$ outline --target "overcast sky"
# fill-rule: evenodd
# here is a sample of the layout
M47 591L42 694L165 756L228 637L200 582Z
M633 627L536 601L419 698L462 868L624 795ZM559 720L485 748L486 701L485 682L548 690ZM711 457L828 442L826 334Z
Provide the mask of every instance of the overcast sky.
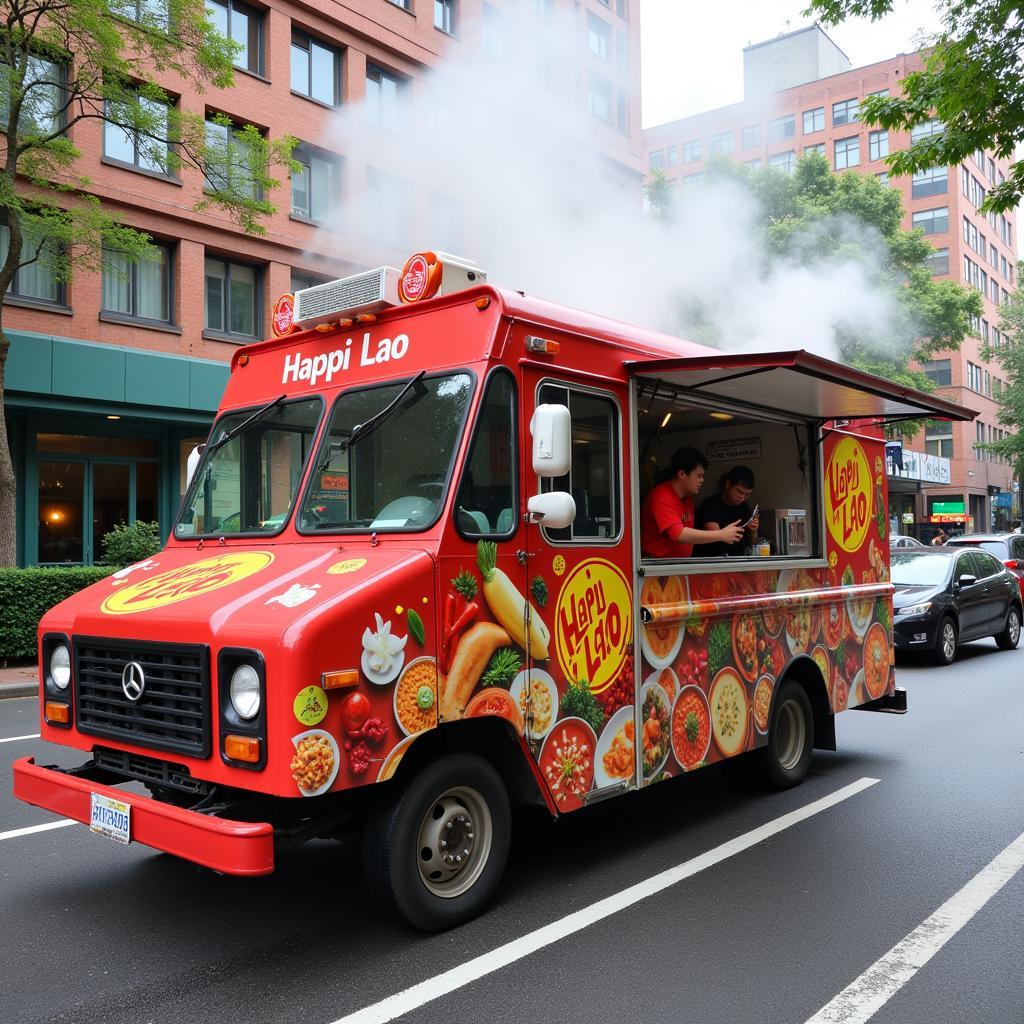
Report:
M711 4L700 0L641 0L643 123L646 127L742 100L742 49L812 23L800 13L807 5L806 0L726 0ZM915 51L920 32L933 33L940 27L933 0L896 0L894 13L876 24L859 18L826 30L856 68L904 52Z

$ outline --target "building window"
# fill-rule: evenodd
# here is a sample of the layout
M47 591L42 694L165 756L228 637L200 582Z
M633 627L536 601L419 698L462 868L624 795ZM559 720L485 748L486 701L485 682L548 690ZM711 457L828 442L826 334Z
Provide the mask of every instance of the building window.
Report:
M340 51L300 31L293 31L291 46L291 91L331 106L339 106L341 101L341 56Z
M206 139L207 159L205 187L211 191L235 191L251 199L258 199L262 194L256 179L256 169L254 165L254 154L247 143L234 128L215 120L207 119L206 124Z
M945 194L948 190L948 173L946 167L936 167L913 173L912 182L912 199L923 198L934 195Z
M825 155L825 143L824 142L804 147L804 155L812 154Z
M143 170L166 175L169 171L167 158L168 150L168 113L165 105L140 97L139 104L146 114L148 131L140 132L128 126L130 120L127 109L123 104L107 101L103 129L103 155L107 158Z
M310 288L320 284L327 283L331 278L292 268L290 278L290 289L293 294L300 290Z
M744 161L744 166L753 170L761 170L763 162L761 158L752 158L754 159Z
M616 0L616 12L619 17L625 19L627 16L627 0Z
M889 151L888 131L873 131L869 133L869 160L876 161L888 155Z
M941 275L949 273L949 248L936 249L926 257L926 264L933 276Z
M291 214L321 222L327 220L338 186L339 170L337 158L312 149L303 144L296 147L291 157L299 163L301 169L291 174Z
M989 249L989 261L991 266L997 271L1000 269L999 260L999 254L995 244L990 244ZM1004 261L1003 275L1005 276L1005 259Z
M703 183L705 177L704 172L698 172L683 176L679 179L681 187L687 188L699 185Z
M938 119L933 119L911 127L911 141L913 144L933 136L943 135L945 128L944 123Z
M661 169L664 165L664 150L660 149L649 152L649 167L652 171Z
M260 279L258 269L251 265L236 263L217 258L206 257L205 262L205 330L248 340L258 338L260 299Z
M953 426L951 421L927 420L925 427L925 446L927 454L948 458L953 458Z
M734 151L735 141L735 134L732 130L709 137L709 152L711 156L722 154L730 154Z
M700 161L702 158L702 140L698 139L683 143L683 163L687 164Z
M875 175L876 178L882 186L888 186L889 182L889 175L888 171L883 171L885 172L880 172Z
M630 49L629 38L626 33L618 32L616 34L617 65L620 72L624 73L628 73L630 65Z
M860 160L860 138L855 136L843 139L836 140L834 144L835 167L836 171L859 166Z
M368 119L371 123L392 131L397 131L401 125L402 102L407 84L405 80L376 65L368 65L366 76L366 106Z
M596 75L591 75L588 93L588 108L590 113L601 120L612 123L612 86L608 80Z
M747 126L742 129L742 145L744 149L755 148L762 144L762 125Z
M859 117L859 99L855 98L832 104L832 118L833 126L838 126L856 123Z
M63 65L32 56L28 58L25 75L22 105L19 121L19 132L49 136L60 128L63 117L65 70ZM7 88L0 87L0 123L6 126L9 119L9 93ZM0 64L3 74L9 73L5 65Z
M951 386L952 382L951 377L951 359L942 359L938 360L926 361L921 363L922 370L929 379L938 387L947 386Z
M21 258L23 262L35 258L35 262L29 262L17 269L6 296L63 306L66 302L66 290L64 282L58 279L56 267L59 250L52 242L42 241L30 236L23 235ZM6 260L10 242L10 232L7 224L0 224L0 264Z
M411 10L411 0L389 0L393 5L401 8L405 10Z
M611 35L611 27L601 19L588 12L588 45L591 53L604 60L608 60Z
M796 132L795 125L795 115L792 114L768 121L768 132L767 137L769 142L778 141L795 136Z
M241 49L235 54L235 66L256 74L263 74L263 13L257 9L235 0L206 0L206 10L216 29L220 34L240 45Z
M616 125L619 132L625 135L629 133L629 116L630 106L629 95L627 91L620 88L616 88Z
M162 245L155 245L160 257L156 261L140 260L134 261L122 253L107 249L103 250L102 269L102 311L132 318L171 323L171 259L169 247Z
M803 112L803 133L808 134L825 129L825 111L823 106L808 110Z
M381 244L395 248L408 244L408 235L411 218L411 187L407 180L372 167L368 167L366 196L368 217L367 226L369 237Z
M666 156L667 162L669 166L679 165L679 151L677 145L671 145L667 147Z
M456 29L456 0L434 0L434 27L439 30L454 36Z
M769 157L768 162L769 167L788 173L792 173L795 167L796 157L795 151L791 150L785 152L774 154Z
M967 365L967 387L976 392L981 393L983 389L983 372L981 367L968 360Z
M938 208L914 212L912 216L912 228L922 230L925 235L947 232L949 227L948 207Z

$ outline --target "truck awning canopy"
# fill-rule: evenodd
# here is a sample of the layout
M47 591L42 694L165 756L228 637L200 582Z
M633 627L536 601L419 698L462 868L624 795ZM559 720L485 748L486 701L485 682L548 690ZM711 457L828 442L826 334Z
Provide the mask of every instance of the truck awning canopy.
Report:
M727 354L631 361L626 363L629 373L640 381L665 382L682 391L749 406L796 414L802 418L821 421L867 419L894 421L924 417L971 421L978 413L957 404L813 354L802 349L788 352Z

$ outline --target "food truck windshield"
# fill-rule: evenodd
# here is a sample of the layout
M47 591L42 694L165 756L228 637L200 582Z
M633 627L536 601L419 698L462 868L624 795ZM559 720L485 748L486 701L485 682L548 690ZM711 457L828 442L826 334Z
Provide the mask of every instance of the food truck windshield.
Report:
M182 508L175 532L176 538L277 534L287 522L313 450L316 456L297 525L301 532L420 530L430 526L439 516L472 391L472 376L464 372L429 377L423 375L345 391L337 398L320 446L314 444L324 405L322 397L279 403L260 416L258 408L230 412L217 422Z

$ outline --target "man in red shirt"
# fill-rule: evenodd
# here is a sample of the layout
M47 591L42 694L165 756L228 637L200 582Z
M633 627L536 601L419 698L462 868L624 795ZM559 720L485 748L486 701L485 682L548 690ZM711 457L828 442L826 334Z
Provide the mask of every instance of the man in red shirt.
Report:
M644 502L641 513L641 551L643 556L657 558L682 558L691 556L694 544L721 542L728 544L738 543L744 535L740 520L715 530L702 530L694 527L694 499L703 484L708 462L702 453L691 447L684 447L677 450L672 457L670 478L652 489Z

